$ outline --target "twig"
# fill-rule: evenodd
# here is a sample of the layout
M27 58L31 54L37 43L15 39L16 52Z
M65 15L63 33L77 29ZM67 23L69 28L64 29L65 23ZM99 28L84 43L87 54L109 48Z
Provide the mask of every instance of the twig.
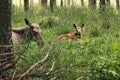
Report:
M8 53L1 53L0 56L9 55L13 54L17 54L19 52L10 52Z
M79 80L83 78L85 76L80 76L82 77L79 77L75 80Z
M19 66L19 62L15 65L15 69L12 76L12 80L14 80L14 76L15 76L17 69L18 64Z
M58 75L50 79L51 80L56 80L59 75L58 73Z
M55 58L52 64L52 66L50 70L50 71L43 73L45 72L41 73L43 72L39 73L33 73L25 75L28 77L29 76L39 77L43 77L44 79L44 76L47 76L51 74L54 68L55 64Z
M0 45L0 49L1 48L13 47L13 45Z
M9 58L9 56L6 58L0 59L0 62L6 61L12 59L14 59L14 56L11 55Z
M46 75L52 74L51 73L53 70L55 66L55 57L51 68L49 72L46 73Z

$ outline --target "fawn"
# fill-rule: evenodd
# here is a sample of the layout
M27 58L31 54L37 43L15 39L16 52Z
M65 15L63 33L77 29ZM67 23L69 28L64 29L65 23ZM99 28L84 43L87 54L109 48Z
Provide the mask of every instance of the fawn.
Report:
M73 24L74 29L75 27L76 32L72 32L67 34L65 34L58 36L59 39L64 40L69 40L69 39L73 40L77 40L82 38L82 28L84 27L84 23L83 22L80 26L76 26L76 24Z

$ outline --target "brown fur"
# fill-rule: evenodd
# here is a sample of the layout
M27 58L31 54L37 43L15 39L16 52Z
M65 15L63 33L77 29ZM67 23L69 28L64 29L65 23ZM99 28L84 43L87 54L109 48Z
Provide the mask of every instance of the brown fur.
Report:
M22 28L12 28L12 38L13 42L18 42L18 43L23 41L24 40L29 41L33 40L37 42L38 42L39 38L40 39L42 44L44 44L44 43L41 30L39 26L41 26L42 22L38 23L30 23L26 18L25 20L25 24L26 22L27 26Z
M82 26L76 26L74 23L73 26L76 30L76 32L72 32L67 34L64 34L57 37L61 40L69 40L69 39L73 40L77 40L82 38L82 29L84 26L84 24L80 25Z

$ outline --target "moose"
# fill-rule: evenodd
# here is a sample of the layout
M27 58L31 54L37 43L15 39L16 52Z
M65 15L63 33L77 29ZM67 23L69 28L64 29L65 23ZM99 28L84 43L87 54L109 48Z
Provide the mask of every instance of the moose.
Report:
M43 21L42 21L39 23L32 23L27 19L25 18L24 20L27 25L26 27L18 28L12 28L12 41L15 42L19 43L25 41L30 42L28 41L34 40L34 41L38 43L36 44L40 44L41 42L42 46L44 44L44 40L42 36L42 32L40 28L41 24L42 26ZM42 41L39 41L40 40Z
M82 25L77 25L76 27L76 24L73 24L74 29L75 27L76 32L72 32L67 34L64 34L57 37L61 40L75 40L82 39L82 28L84 27L84 23L80 24Z

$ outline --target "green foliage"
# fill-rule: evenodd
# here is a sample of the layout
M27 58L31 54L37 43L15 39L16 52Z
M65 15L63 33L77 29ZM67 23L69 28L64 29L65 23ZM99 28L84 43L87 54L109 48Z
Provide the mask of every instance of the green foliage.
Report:
M90 36L96 37L100 35L100 31L95 27L93 27L92 29L91 27Z
M18 27L26 25L25 24L23 18L26 17L31 21L38 22L42 20L44 21L42 27L41 27L45 41L45 45L42 48L34 42L30 42L29 47L25 52L21 59L21 64L20 71L23 72L25 71L33 64L44 57L47 50L48 50L50 43L54 41L59 35L74 31L73 24L74 23L79 24L83 23L86 25L83 29L83 39L78 41L67 40L59 41L56 43L52 50L51 50L49 59L47 60L43 66L48 68L46 69L50 69L53 61L53 57L56 57L56 61L55 65L54 74L47 77L46 76L46 80L47 80L55 76L59 75L57 80L73 80L77 79L88 80L119 80L120 78L120 55L119 57L120 49L120 26L119 28L120 22L120 14L118 9L118 14L114 13L114 10L110 8L106 8L107 20L108 18L110 23L110 27L108 30L106 29L101 28L102 24L102 20L101 20L99 11L98 9L74 8L76 7L66 8L55 8L53 13L52 14L48 7L43 8L34 8L30 9L27 13L25 13L20 10L17 11L12 14L12 26ZM15 45L15 51L24 50L27 44L26 42L25 44L23 44ZM39 68L39 65L35 70L42 73L42 69ZM58 69L62 69L62 70L57 72ZM37 80L36 78L33 79Z
M63 23L60 23L63 21L58 17L52 16L48 16L50 17L47 17L43 19L44 23L43 26L44 28L48 28L55 27Z

